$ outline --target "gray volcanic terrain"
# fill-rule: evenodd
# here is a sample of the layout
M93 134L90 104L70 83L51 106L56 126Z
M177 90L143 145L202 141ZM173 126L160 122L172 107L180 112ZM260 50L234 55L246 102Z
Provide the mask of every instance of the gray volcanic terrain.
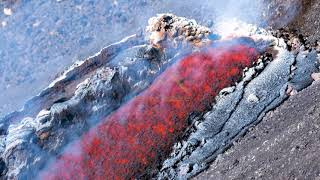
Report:
M244 69L242 79L232 86L222 90L208 109L200 113L190 114L187 120L190 126L183 132L183 137L176 140L171 153L164 161L158 160L156 168L146 170L145 174L134 178L174 179L320 179L319 143L320 139L320 72L320 3L316 0L263 0L259 1L243 0L209 1L189 1L117 0L103 1L81 0L30 1L26 0L0 0L0 103L0 179L29 179L34 177L52 161L63 153L65 148L97 124L100 120L113 112L143 91L168 67L190 52L196 52L200 49L194 42L203 43L229 39L225 34L238 38L237 41L256 47L261 53L254 67ZM155 30L160 27L167 31L164 38L145 27L149 24L155 23ZM158 24L149 19L159 13L172 13L179 16L165 14ZM188 31L184 27L193 28L194 34ZM164 47L157 42L166 42ZM231 21L235 17L242 21Z
M287 179L316 179L320 177L320 170L319 165L320 159L319 153L320 135L319 131L320 123L320 86L319 82L315 82L314 84L296 95L292 96L278 108L268 113L258 125L252 128L229 149L219 156L213 163L208 170L198 175L195 179Z
M302 9L300 12L287 27L297 30L298 32L308 36L310 41L318 41L319 43L320 33L320 22L319 18L320 10L320 5L319 1L315 0L302 0Z

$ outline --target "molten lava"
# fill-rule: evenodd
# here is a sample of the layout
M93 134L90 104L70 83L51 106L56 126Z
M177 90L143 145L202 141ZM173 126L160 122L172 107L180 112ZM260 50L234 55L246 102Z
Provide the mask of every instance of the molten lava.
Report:
M181 60L170 67L157 78L151 86L142 93L125 104L112 114L104 119L100 124L93 128L78 141L69 146L57 161L50 165L45 171L40 174L40 178L47 179L129 179L137 177L145 172L148 168L157 166L167 157L177 139L181 136L188 126L187 118L193 112L200 112L205 111L214 100L214 98L221 89L232 85L242 77L242 72L245 67L250 67L257 58L258 54L256 49L245 44L233 44L218 46L208 49L203 52L193 54Z

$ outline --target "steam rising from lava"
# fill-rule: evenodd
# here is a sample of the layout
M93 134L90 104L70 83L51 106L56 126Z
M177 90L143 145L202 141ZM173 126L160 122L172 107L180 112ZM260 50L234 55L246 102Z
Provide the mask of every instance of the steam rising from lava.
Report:
M184 0L177 0L179 1L163 2L157 6L160 8L156 10L150 10L150 15L154 15L158 13L169 12L173 12L178 15L191 18L195 18L200 23L208 22L208 20L214 24L213 25L235 18L239 20L247 23L254 24L260 26L268 26L269 24L273 25L277 27L287 25L299 12L301 5L301 0L289 0L285 1L281 0L216 0L203 0L205 1L192 0L188 1ZM191 14L196 14L195 16L191 16Z

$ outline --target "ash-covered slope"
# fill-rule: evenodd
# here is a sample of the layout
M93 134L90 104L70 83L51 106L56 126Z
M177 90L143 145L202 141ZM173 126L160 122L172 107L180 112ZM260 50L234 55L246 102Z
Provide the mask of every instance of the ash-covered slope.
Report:
M320 141L319 137L320 97L320 82L314 82L311 86L291 97L279 107L268 113L258 125L251 128L245 135L235 142L232 147L222 154L217 157L207 170L199 174L195 179L216 179L220 180L227 179L310 179L315 179L319 178L320 172L319 164L320 160L319 152L319 148Z

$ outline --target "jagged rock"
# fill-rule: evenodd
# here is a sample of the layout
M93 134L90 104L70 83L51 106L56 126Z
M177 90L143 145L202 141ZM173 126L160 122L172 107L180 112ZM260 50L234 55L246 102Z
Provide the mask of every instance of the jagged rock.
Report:
M320 73L314 73L311 75L314 81L320 81Z
M255 94L250 94L247 99L247 101L252 103L256 103L260 100L259 99Z
M209 36L211 32L209 28L197 24L196 20L191 20L171 14L158 14L156 17L150 18L148 22L149 24L146 29L150 34L150 41L154 46L159 47L173 46L176 47L187 45L187 42L190 42L195 45L200 47L210 44Z

